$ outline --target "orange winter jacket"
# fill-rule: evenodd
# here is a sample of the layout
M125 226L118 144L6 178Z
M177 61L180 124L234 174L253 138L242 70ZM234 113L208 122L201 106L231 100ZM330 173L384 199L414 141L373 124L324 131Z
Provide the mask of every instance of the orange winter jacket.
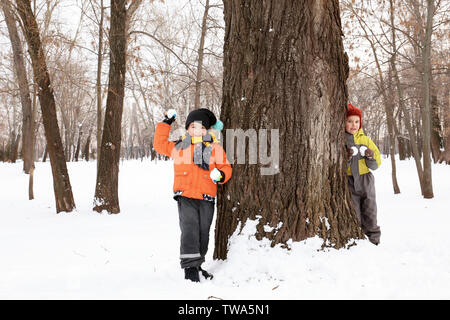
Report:
M218 184L224 184L231 178L232 172L231 166L226 157L226 153L219 143L211 143L212 149L209 165L209 171L204 170L197 166L193 160L194 148L194 144L191 144L190 148L177 150L175 146L176 143L168 140L170 132L171 126L165 123L158 123L156 129L154 140L154 148L156 152L174 159L174 179L173 192L182 191L182 196L197 199L204 199L204 195L216 197L217 193L217 186L210 177L210 172L216 168L222 171L225 175L225 180Z

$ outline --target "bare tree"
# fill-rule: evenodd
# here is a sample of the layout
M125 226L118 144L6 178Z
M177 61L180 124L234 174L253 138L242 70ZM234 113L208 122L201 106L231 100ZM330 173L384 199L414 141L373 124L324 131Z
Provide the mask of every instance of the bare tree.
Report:
M127 30L128 22L131 18L127 15L126 0L111 0L111 22L109 38L110 48L110 62L108 92L101 146L100 156L97 174L96 188L94 202L94 210L101 212L105 210L110 213L116 214L120 212L118 193L118 185L119 163L121 153L122 125L122 118L125 86L126 68ZM129 6L134 10L127 13L134 12L135 1Z
M102 101L102 95L101 88L102 90L101 82L103 59L103 33L104 15L105 9L103 0L100 0L100 12L99 29L98 44L97 67L96 87L97 107L97 160L97 172L100 162L101 145L102 133L103 122Z
M61 139L59 129L56 113L56 108L54 96L43 50L41 43L38 26L29 1L25 0L16 0L18 13L20 15L31 58L35 81L39 88L38 94L41 108L45 132L52 170L57 213L62 211L71 212L75 207L70 181L65 161L64 150Z
M15 17L9 0L1 0L2 8L5 16L5 20L7 25L12 47L14 59L15 72L18 82L20 94L20 98L22 107L22 156L24 161L23 165L24 165L23 169L25 173L29 173L30 169L34 164L32 153L33 148L32 145L33 127L32 110L29 86L26 71L22 45L17 29Z
M431 81L431 40L433 29L433 19L435 8L435 0L427 0L427 16L424 41L422 49L422 95L423 101L422 110L423 132L423 167L424 171L423 178L423 194L424 198L433 198L432 174L431 159L431 97L430 93Z
M298 241L317 235L324 239L324 244L338 248L346 246L349 240L363 237L355 214L347 183L344 149L344 124L347 101L346 80L348 76L348 61L343 49L340 13L338 0L321 2L319 6L312 2L286 1L234 1L228 0L224 2L225 26L223 100L221 116L226 128L248 130L279 129L279 173L271 175L261 175L262 165L235 164L233 177L220 191L218 198L215 250L214 258L224 259L227 255L228 239L240 223L242 228L248 219L260 218L256 235L258 239L265 237L272 239L272 244L284 243L290 239ZM271 232L265 230L265 225L273 227ZM230 143L225 136L226 146Z

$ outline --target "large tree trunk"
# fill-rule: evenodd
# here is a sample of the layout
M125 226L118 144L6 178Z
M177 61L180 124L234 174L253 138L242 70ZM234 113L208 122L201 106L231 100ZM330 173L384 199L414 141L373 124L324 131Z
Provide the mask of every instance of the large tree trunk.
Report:
M100 150L100 154L94 203L94 210L101 212L105 210L109 213L119 213L120 209L118 195L118 183L119 165L121 145L122 116L123 110L126 63L126 23L127 19L126 10L126 0L113 0L111 3L111 22L109 40L110 38L110 62L108 92L101 146L97 146Z
M348 61L343 49L341 37L339 6L337 0L317 1L237 1L225 0L224 4L225 26L224 68L222 117L226 128L248 130L279 129L279 167L276 166L276 139L270 143L272 161L271 165L275 170L272 175L262 175L262 164L238 164L234 166L233 178L219 192L214 258L226 259L228 239L240 223L245 224L246 220L260 218L256 235L259 240L263 237L271 238L273 245L291 240L298 241L318 235L324 239L324 244L338 248L346 245L349 240L363 237L353 206L347 184L346 167L344 152L344 124L347 101L346 81L348 74ZM229 157L231 141L228 132L225 138ZM275 227L272 232L265 232L263 225Z
M14 60L15 73L18 81L22 110L22 148L23 168L24 172L28 174L34 162L32 152L33 149L32 144L33 137L32 114L32 105L25 65L22 44L19 36L13 11L9 0L1 0L1 3L11 42Z
M39 87L38 94L41 107L43 121L52 171L57 214L62 211L71 212L75 207L70 181L66 165L63 146L62 143L57 119L55 101L53 92L43 50L41 43L38 26L34 15L31 8L30 1L26 0L16 0L18 12L21 18L23 24L25 36L27 41L32 62L33 71L36 83Z

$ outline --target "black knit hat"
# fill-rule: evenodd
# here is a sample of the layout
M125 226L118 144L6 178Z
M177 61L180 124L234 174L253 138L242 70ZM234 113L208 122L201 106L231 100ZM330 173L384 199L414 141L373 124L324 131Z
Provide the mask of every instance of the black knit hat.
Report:
M207 129L210 129L217 121L217 119L213 113L209 110L205 108L200 108L202 109L197 109L190 112L188 116L187 116L185 128L188 129L189 125L193 122L201 122L203 126Z

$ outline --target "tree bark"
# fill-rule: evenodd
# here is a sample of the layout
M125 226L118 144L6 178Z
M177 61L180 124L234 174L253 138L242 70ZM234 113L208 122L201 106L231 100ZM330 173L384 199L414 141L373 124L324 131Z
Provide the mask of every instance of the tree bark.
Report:
M30 169L29 176L29 186L28 188L29 200L33 200L34 198L34 167L33 165Z
M203 17L202 21L202 25L200 41L198 52L197 72L196 76L195 91L194 108L197 109L201 107L200 104L201 91L202 75L203 69L204 51L205 37L206 39L207 23L208 13L210 5L209 4L209 0L206 0L205 8Z
M48 143L46 143L44 151L43 158L42 162L46 162L46 161L48 154Z
M89 131L88 137L87 137L85 145L83 149L82 157L87 161L89 161L90 153L90 146L92 131L92 126Z
M10 159L11 163L16 163L18 156L18 148L21 136L20 133L16 134L15 130L14 130L11 136L10 151Z
M98 45L97 70L96 90L97 104L97 132L96 136L97 144L97 172L100 162L101 145L102 137L103 118L102 103L101 81L103 58L103 31L104 13L104 9L105 11L103 0L101 0L100 3L101 11L100 11L99 34Z
M436 93L431 96L431 148L433 163L437 163L440 157L441 151L442 140L441 133L441 128L439 116L439 107Z
M22 147L23 169L27 175L33 165L32 144L33 137L32 118L32 110L29 86L26 71L22 45L18 32L15 17L9 0L1 0L2 9L4 13L13 52L15 73L18 81L22 110Z
M424 42L422 50L422 57L423 61L422 68L422 99L423 97L422 108L423 146L423 167L424 171L423 176L423 194L424 198L433 198L432 174L431 151L431 104L430 88L431 76L431 40L433 24L434 6L434 0L427 0L427 21Z
M39 87L38 94L41 107L43 121L52 171L57 214L62 211L71 212L75 207L70 181L66 165L63 146L62 143L57 118L55 101L50 79L40 38L38 26L34 15L31 8L30 1L26 0L16 0L17 5L17 9L22 21L31 59L35 81Z
M77 142L77 144L74 156L74 159L77 163L80 151L81 145L81 138L83 133L82 130L82 126L80 126L78 131L79 131Z
M399 194L400 190L397 179L396 171L395 150L395 128L394 109L394 105L388 97L388 93L384 93L384 101L388 128L389 134L390 146L391 164L392 170L391 174L393 187L394 191L394 194ZM391 93L393 87L390 85L391 79L391 70L389 70L389 92ZM381 85L384 86L383 80ZM389 94L389 96L394 96L391 94ZM382 75L380 72L380 78ZM381 68L378 70L381 71ZM385 89L381 89L384 91Z
M238 1L224 0L225 27L223 98L221 116L227 129L244 130L279 129L279 165L277 174L261 175L262 164L234 164L233 178L219 190L218 198L215 247L214 258L225 259L227 255L228 240L240 224L242 228L248 219L259 219L256 234L257 240L266 237L272 240L272 244L285 243L290 239L297 241L318 235L324 240L324 245L339 248L347 245L349 240L363 237L353 206L347 183L346 168L344 124L347 101L348 60L343 48L338 0L316 1ZM264 225L274 227L273 231L265 231ZM229 156L229 137L225 136ZM269 145L274 148L277 141Z
M126 68L126 48L127 44L126 27L127 16L126 11L126 0L111 0L111 22L109 38L110 40L110 64L108 90L101 146L97 148L100 149L100 154L94 203L94 210L100 212L105 210L109 213L116 214L120 212L118 193L118 179L121 143L122 118L124 97L124 92Z
M443 128L444 146L444 152L441 153L439 161L440 163L444 162L448 164L450 164L450 90L447 86L445 93L445 101L443 105L444 110L443 111L444 124Z

